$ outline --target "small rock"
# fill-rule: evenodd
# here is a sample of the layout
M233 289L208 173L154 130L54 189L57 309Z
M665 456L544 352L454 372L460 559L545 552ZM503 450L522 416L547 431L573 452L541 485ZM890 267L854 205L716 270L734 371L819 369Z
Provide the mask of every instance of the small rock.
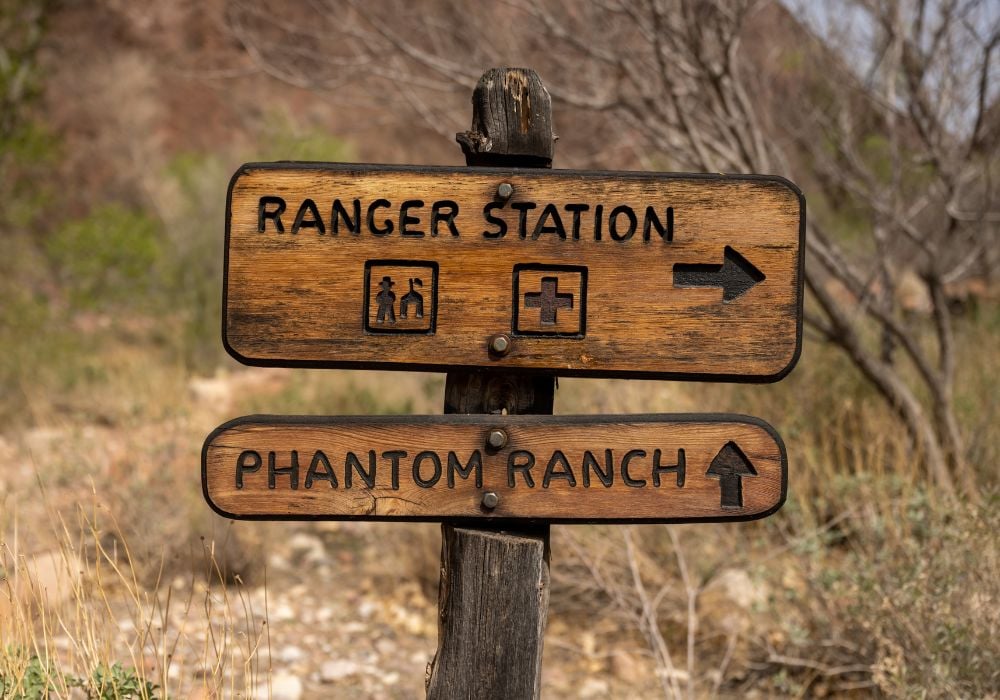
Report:
M615 653L611 659L611 665L612 673L618 678L625 681L632 682L640 678L644 675L639 663L632 655L625 653Z
M743 632L751 625L754 608L765 605L768 599L769 591L765 583L755 583L746 570L733 568L722 570L709 584L699 598L699 605L707 617L714 617L719 625L731 633Z
M274 570L281 571L285 571L289 569L290 565L287 559L280 554L276 553L272 553L268 558L268 567Z
M729 599L744 610L748 610L754 606L766 603L768 594L767 586L762 583L755 583L746 570L730 568L724 570L718 574L712 584L721 587Z
M270 695L267 691L267 685L259 690L259 697L269 697L273 700L299 700L303 693L303 685L301 680L296 676L286 673L278 673L272 676L270 686Z
M303 659L305 654L301 648L293 645L289 645L282 648L278 654L278 658L285 663L294 663Z
M361 617L367 619L379 608L379 604L371 600L363 600L358 607L358 612Z
M62 429L46 427L39 427L28 430L23 437L24 444L31 453L40 454L51 450L55 444L68 441L67 431Z
M287 603L279 603L269 615L269 619L275 623L288 621L296 618L296 614L293 608Z
M327 560L326 547L321 539L306 532L296 532L288 541L288 547L292 554L300 558L304 561L310 564L318 564Z
M582 685L579 690L578 697L582 700L588 700L607 697L610 690L608 682L604 680L593 678L588 678Z
M123 618L118 621L118 626L120 631L128 633L136 631L135 625L132 619L128 618Z
M23 601L42 601L49 606L56 606L69 600L81 583L80 563L71 555L56 551L50 551L35 555L29 555L25 557L23 564L16 573L14 592Z
M220 411L226 411L232 403L233 391L228 376L221 372L212 377L192 377L188 383L188 389L191 396L197 403L212 407Z
M325 683L334 683L347 677L358 674L361 670L360 666L355 662L344 658L339 660L333 660L324 662L321 667L320 674L321 681Z
M374 645L376 652L383 656L390 656L396 653L397 647L396 643L385 637L377 639Z

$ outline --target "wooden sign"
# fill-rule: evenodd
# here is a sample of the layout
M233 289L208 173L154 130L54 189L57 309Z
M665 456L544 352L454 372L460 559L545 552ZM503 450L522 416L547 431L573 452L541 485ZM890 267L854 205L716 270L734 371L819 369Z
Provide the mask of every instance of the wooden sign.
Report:
M768 516L782 506L786 492L786 456L782 441L768 424L750 417L731 415L554 416L448 416L348 417L247 416L222 425L207 438L202 453L203 490L208 503L224 517L247 519L343 519L394 520L530 519L554 522L668 522L746 520Z
M479 367L576 375L774 381L785 375L798 359L801 333L804 201L797 187L780 177L326 164L246 164L235 174L229 189L223 334L227 350L243 363L261 365L436 370Z

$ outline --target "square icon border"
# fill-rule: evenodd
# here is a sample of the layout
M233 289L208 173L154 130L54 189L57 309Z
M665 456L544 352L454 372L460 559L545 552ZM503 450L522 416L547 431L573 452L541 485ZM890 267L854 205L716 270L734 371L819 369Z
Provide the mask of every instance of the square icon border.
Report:
M537 337L582 339L586 336L588 268L584 266L557 264L531 263L519 263L514 266L512 273L512 318L511 335L522 337ZM579 332L551 331L518 330L520 303L520 293L519 284L521 271L533 271L572 272L581 274L579 313L580 323Z
M436 333L436 327L438 304L438 290L439 266L436 261L393 259L375 259L365 261L363 296L363 329L366 334L377 335L432 335ZM378 265L413 266L429 267L432 271L430 326L426 329L396 329L374 328L370 324L371 268Z

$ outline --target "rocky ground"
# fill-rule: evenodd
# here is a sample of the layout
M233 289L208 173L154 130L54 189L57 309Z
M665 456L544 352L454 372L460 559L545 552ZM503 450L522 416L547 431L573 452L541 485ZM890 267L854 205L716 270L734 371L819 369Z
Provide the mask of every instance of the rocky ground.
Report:
M422 697L426 670L436 648L436 585L440 537L437 525L378 523L228 523L210 513L201 498L197 477L197 454L203 434L245 406L240 396L275 396L288 388L291 373L271 370L244 370L188 382L183 411L162 422L128 427L69 423L27 430L0 442L4 467L0 472L3 583L0 587L0 617L23 622L8 629L26 645L39 645L63 660L66 670L80 676L97 658L136 667L173 697L402 698ZM659 682L641 640L605 618L581 619L578 612L554 605L546 637L544 697L602 698L658 695ZM420 404L413 411L431 411Z

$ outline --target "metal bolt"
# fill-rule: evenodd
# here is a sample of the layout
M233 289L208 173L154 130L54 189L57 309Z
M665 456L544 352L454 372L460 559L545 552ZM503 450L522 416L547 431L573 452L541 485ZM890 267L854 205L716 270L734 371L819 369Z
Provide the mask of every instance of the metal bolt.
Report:
M491 491L484 494L482 500L482 506L487 509L491 510L495 508L499 503L499 499L498 495L494 492Z
M506 334L501 333L491 337L489 343L489 348L495 355L504 356L509 352L511 347L511 338Z
M504 182L498 186L497 190L497 194L498 198L504 201L509 200L512 196L514 192L513 186L510 183Z
M497 428L490 431L487 438L487 443L489 447L498 450L506 446L508 439L507 433L503 430Z

